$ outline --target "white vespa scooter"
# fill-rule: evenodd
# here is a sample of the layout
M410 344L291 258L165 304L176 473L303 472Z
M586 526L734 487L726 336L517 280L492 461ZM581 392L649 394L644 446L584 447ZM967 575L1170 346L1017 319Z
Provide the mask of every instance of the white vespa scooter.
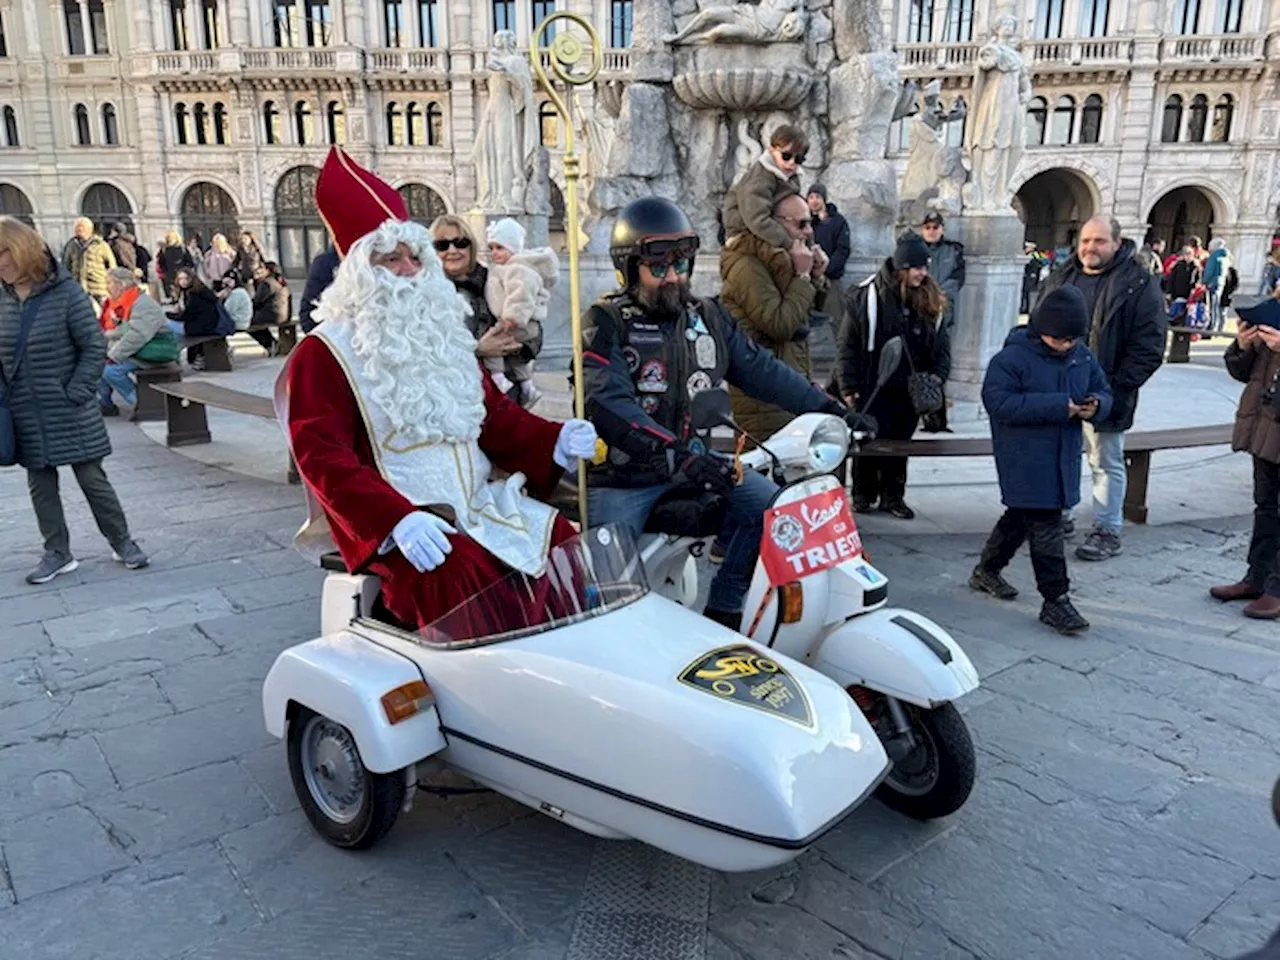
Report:
M846 460L850 431L840 417L807 413L740 458L743 468L770 473L781 488L766 516L761 555L747 599L741 631L747 636L830 677L850 694L878 734L894 766L876 794L887 805L919 820L951 815L967 801L975 778L975 758L971 735L953 702L978 687L979 675L959 644L939 625L915 612L886 607L888 580L866 559L842 483L831 473ZM690 608L699 596L697 562L720 523L713 514L695 537L646 532L639 545L652 588ZM706 390L692 398L693 427L709 435L711 427L726 426L741 434L730 414L728 394L721 390ZM894 337L882 351L877 391L902 361L902 341Z

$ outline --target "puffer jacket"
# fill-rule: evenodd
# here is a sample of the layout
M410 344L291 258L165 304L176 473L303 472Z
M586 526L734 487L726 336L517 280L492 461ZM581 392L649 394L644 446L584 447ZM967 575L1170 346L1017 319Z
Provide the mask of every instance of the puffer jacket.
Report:
M527 325L530 320L545 321L550 300L550 292L558 280L559 260L551 248L537 248L515 255L505 265L489 264L485 287L485 299L491 313L498 319L514 321L522 327Z
M73 237L64 248L63 263L74 280L91 296L100 301L109 297L106 283L108 271L117 267L117 260L111 248L100 235L95 234L85 245Z
M106 358L106 341L88 296L62 265L49 255L50 278L33 288L26 301L20 301L12 287L0 284L0 366L6 381L12 380L11 405L14 419L19 463L25 468L34 469L90 462L107 457L112 451L97 400L97 390ZM13 366L22 315L35 311L26 356L15 377Z
M133 355L144 346L163 329L167 329L167 319L162 308L144 291L139 291L122 322L106 333L108 344L108 359L117 362L130 358L145 366L145 361L136 360Z
M1234 340L1227 349L1224 358L1227 371L1235 379L1246 384L1241 396L1236 414L1232 442L1232 450L1246 452L1267 462L1280 464L1280 412L1275 413L1262 402L1262 395L1275 385L1280 373L1280 353L1274 353L1261 344L1243 351Z
M825 278L820 282L824 289L819 289L809 276L796 276L791 254L748 233L722 249L720 259L722 285L721 300L741 331L752 341L778 358L807 379L811 379L809 314L811 310L821 310L825 302ZM734 386L731 391L735 420L753 437L763 440L790 422L794 415L777 407L753 399Z

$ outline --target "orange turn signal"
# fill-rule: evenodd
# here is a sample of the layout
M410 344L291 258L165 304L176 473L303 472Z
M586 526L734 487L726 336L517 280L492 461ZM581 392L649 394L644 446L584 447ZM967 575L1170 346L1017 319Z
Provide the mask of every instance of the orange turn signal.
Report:
M423 680L417 680L401 686L390 691L382 696L381 702L389 723L394 725L414 715L432 702L431 690Z
M778 587L781 623L788 624L800 622L803 615L803 601L804 597L802 585L799 581L795 581Z

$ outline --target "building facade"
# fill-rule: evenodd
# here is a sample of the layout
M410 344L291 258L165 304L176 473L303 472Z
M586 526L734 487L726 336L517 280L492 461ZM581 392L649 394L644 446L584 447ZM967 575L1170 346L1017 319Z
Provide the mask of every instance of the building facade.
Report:
M75 216L88 214L102 229L124 220L149 248L172 228L208 243L213 234L251 230L291 276L300 276L328 239L313 203L314 182L330 144L339 144L402 190L414 218L428 222L440 213L469 211L477 193L470 153L484 98L486 60L495 30L510 29L526 49L535 26L556 9L556 0L0 0L0 213L24 217L57 245L69 237ZM632 0L559 0L561 6L598 24L606 50L601 81L616 79L627 71ZM562 135L553 107L539 99L544 143L555 150Z
M1032 71L1034 95L1026 116L1027 149L1017 178L1016 206L1027 225L1028 239L1049 250L1072 242L1084 221L1095 214L1113 215L1136 241L1149 233L1173 245L1190 236L1223 238L1236 256L1244 288L1252 292L1280 221L1280 7L1278 0L1013 0L883 0L882 11L907 76L942 80L945 102L960 94L970 100L976 54L1000 14L1013 14L1022 26L1023 54ZM900 122L891 136L890 155L905 169L906 132ZM952 142L961 143L963 123L956 121L948 132Z

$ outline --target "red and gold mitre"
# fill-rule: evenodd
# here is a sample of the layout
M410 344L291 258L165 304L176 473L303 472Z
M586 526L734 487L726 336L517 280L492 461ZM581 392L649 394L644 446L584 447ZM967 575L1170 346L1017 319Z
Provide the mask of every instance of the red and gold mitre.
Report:
M374 231L388 220L407 221L409 216L405 201L395 189L371 172L359 166L341 148L334 146L330 151L316 184L315 202L340 256L345 257L351 246L361 238Z

